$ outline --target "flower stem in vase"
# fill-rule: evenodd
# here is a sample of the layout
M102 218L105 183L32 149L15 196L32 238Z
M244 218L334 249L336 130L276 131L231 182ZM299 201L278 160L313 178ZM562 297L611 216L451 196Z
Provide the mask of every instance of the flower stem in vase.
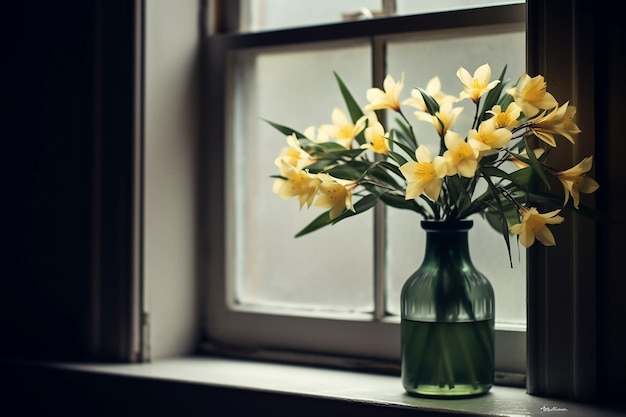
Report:
M493 320L478 321L471 323L465 322L449 323L423 322L404 320L402 324L403 345L405 352L402 373L403 381L406 391L412 395L436 397L454 397L473 396L483 394L489 390L493 382L493 350L484 345L484 340L493 330Z
M450 353L448 345L444 339L444 334L442 334L442 328L437 326L436 331L438 343L438 347L441 353L440 356L440 360L443 366L445 373L445 378L439 382L439 386L443 388L447 385L450 389L454 388L455 384L455 380L451 362Z

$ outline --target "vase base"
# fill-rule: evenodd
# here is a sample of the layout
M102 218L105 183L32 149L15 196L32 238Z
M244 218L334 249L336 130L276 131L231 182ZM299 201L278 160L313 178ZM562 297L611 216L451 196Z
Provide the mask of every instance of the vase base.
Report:
M410 395L413 396L448 399L457 398L466 398L479 396L487 394L493 385L490 384L486 385L456 384L453 388L449 388L447 385L443 386L435 385L421 385L409 388L405 387L406 392Z

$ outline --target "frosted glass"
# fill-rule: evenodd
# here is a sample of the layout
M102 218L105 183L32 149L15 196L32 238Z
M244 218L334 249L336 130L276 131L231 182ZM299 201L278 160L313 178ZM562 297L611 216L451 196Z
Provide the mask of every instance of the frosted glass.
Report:
M349 18L354 15L374 13L382 9L382 0L317 0L313 1L275 0L241 0L242 17L241 30L245 32L250 31L272 30L276 29L334 23L343 21L345 16Z
M485 7L504 5L525 3L525 0L442 0L430 1L408 0L396 0L396 14L400 15L432 13L437 12Z
M300 310L356 312L371 312L373 307L373 213L366 213L299 238L293 236L323 210L313 207L299 211L297 199L283 200L272 192L272 176L279 173L273 161L286 144L286 137L260 119L270 120L303 132L307 126L330 123L332 108L337 106L346 110L333 73L337 72L354 92L365 92L370 85L370 49L368 44L333 44L318 48L308 46L306 51L290 50L272 50L239 53L235 59L235 90L233 106L232 132L229 189L231 201L229 212L235 214L231 229L230 257L233 261L230 274L234 297L239 304Z
M431 33L389 42L387 49L388 72L398 79L401 73L405 72L405 97L413 87L424 87L433 76L440 76L443 91L456 96L463 89L455 73L461 65L471 73L482 64L489 63L493 73L492 78L497 78L505 64L508 64L507 76L515 82L525 69L525 33L523 27L508 28L493 28L488 31L462 32L455 31ZM493 285L496 297L496 322L500 328L510 325L526 325L526 281L525 250L517 250L516 241L512 239L513 268L511 268L504 238L479 217L474 217L474 228L469 232L471 256L477 268L489 278ZM386 266L388 311L393 314L398 314L401 287L407 277L419 267L424 253L425 234L419 226L420 215L390 208L387 213L388 240ZM405 112L413 125L419 140L433 149L438 149L439 140L431 125L414 119L412 107L407 107ZM467 131L473 118L474 105L466 99L467 105L453 129L458 132Z
M375 16L382 11L383 0L297 0L241 0L241 17L240 28L242 32L249 32L326 24L340 22L345 20ZM396 15L420 14L512 4L524 4L525 0L396 0Z

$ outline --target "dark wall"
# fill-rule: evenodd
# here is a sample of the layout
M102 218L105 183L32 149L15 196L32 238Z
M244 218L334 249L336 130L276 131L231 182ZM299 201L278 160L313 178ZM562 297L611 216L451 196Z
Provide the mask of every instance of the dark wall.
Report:
M133 62L133 2L75 1L58 2L42 1L17 1L2 5L2 48L0 101L2 105L2 230L0 234L3 244L0 289L0 354L32 357L79 358L89 355L97 338L93 324L99 313L92 294L108 284L92 280L105 269L125 268L125 237L118 235L127 223L129 185L126 181L130 168L133 119L132 86Z
M3 36L3 50L8 52L8 58L3 59L2 89L4 144L3 157L5 161L3 219L6 223L3 235L7 268L3 267L0 323L5 339L0 349L22 354L71 355L84 347L88 323L90 294L89 281L91 250L91 195L94 116L94 10L90 2L12 2L8 12L3 12L3 25L7 31Z
M600 187L597 192L597 204L619 222L615 223L601 223L598 228L598 244L597 253L598 265L597 282L598 290L597 297L598 315L597 319L598 343L598 395L608 401L623 404L622 387L626 386L626 309L624 305L626 294L626 269L624 265L626 226L624 211L626 204L626 177L624 169L626 150L626 142L624 133L626 85L623 78L626 71L626 28L622 16L606 6L603 2L595 2L595 60L596 114L596 154L601 157L594 160ZM593 36L584 32L581 36Z

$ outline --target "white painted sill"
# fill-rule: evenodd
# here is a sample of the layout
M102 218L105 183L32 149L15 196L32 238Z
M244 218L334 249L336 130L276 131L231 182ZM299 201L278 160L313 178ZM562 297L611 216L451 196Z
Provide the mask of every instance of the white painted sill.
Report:
M301 398L303 406L309 407L314 403L318 411L333 415L333 408L340 404L345 413L345 406L371 410L371 415L390 412L394 415L449 415L512 416L562 415L567 417L612 416L625 416L621 413L586 404L532 396L527 394L524 389L500 386L495 386L487 395L469 399L439 400L410 397L404 393L400 380L397 376L364 373L353 371L326 369L303 366L211 357L181 357L144 364L112 364L66 363L44 364L49 368L93 375L105 375L129 378L151 382L182 383L194 388L198 395L210 395L212 388L236 390L241 401L246 402L246 392L268 397L267 406L271 407L271 398L291 397L288 402L293 407ZM294 416L303 414L294 409Z

